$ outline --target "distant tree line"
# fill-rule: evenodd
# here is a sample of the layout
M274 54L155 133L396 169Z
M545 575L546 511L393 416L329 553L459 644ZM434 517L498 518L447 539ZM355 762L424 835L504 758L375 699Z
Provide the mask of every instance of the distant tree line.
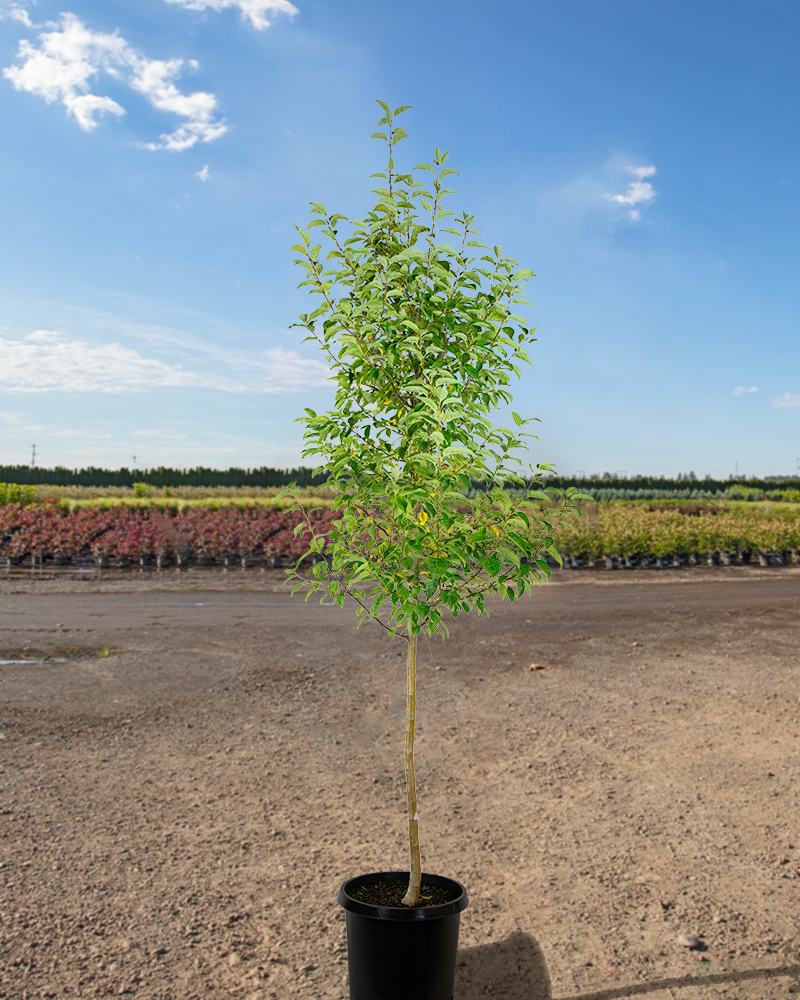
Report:
M160 466L152 469L108 469L92 467L77 469L58 467L51 469L22 465L0 466L0 482L30 485L107 487L132 487L137 481L157 487L281 487L293 482L303 487L324 485L326 476L313 476L313 469L306 467L283 469L264 467L253 469L232 468L224 470L201 467L178 469ZM721 479L697 478L693 472L673 478L649 476L621 477L606 473L582 477L546 476L546 485L558 489L576 487L602 499L643 499L672 493L678 497L701 496L730 496L738 492L754 495L759 492L772 493L782 490L800 490L800 477L736 478ZM485 488L485 484L475 481L472 486L478 490Z
M150 469L124 468L113 470L91 467L79 469L70 469L59 466L53 469L25 466L0 466L0 481L28 485L107 487L132 487L134 483L142 482L157 487L193 486L202 487L279 487L294 482L303 487L322 485L327 477L314 476L311 468L278 469L265 467L254 469L231 468L223 470L200 467L185 469L159 467Z
M747 490L773 491L777 489L800 489L800 476L770 476L765 478L747 477L716 479L709 477L699 478L692 472L684 475L680 474L675 478L648 476L620 477L608 473L577 477L556 476L546 477L548 485L560 490L569 487L585 488L589 493L605 490L691 492L702 491L710 494L723 493L737 487Z

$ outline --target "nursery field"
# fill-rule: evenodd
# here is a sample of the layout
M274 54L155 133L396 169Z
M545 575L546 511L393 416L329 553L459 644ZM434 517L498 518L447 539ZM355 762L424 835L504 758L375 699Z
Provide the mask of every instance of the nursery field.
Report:
M372 626L356 630L352 611L289 597L281 572L196 574L174 571L157 574L0 577L0 768L3 788L0 815L0 997L9 1000L127 995L144 1000L341 1000L347 996L344 917L335 897L344 879L360 872L405 867L405 801L403 791L404 645ZM800 738L797 645L800 568L698 566L669 572L559 573L537 593L512 605L491 601L491 616L458 618L448 639L420 643L417 761L423 868L462 880L472 900L463 915L455 1000L572 998L670 978L779 967L782 944L800 929ZM769 1000L789 996L786 977L660 991L656 996Z
M273 494L260 497L121 497L65 498L42 503L17 501L0 504L0 567L96 565L100 567L217 565L274 567L291 565L307 551L310 535L294 535L300 518L297 512L284 512ZM714 501L687 503L614 501L586 505L575 527L564 526L554 532L555 545L568 569L588 567L620 568L720 564L788 565L800 562L800 503ZM302 499L314 512L318 532L326 533L337 516L328 497L312 495ZM437 527L432 517L431 528L433 538Z

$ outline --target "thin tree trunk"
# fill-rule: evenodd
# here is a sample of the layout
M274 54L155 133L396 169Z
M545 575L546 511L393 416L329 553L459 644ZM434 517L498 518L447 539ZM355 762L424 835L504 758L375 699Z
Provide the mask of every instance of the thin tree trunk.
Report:
M408 889L402 901L405 906L418 906L421 877L421 866L418 831L418 821L413 751L414 747L416 712L416 665L417 635L411 633L408 637L407 666L407 704L405 750L405 771L407 795L409 845L410 855L410 876Z

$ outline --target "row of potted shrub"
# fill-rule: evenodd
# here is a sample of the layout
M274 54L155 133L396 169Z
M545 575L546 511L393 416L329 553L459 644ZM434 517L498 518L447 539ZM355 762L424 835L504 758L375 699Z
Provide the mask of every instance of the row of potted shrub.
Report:
M763 564L774 561L790 562L800 547L800 510L788 505L748 507L744 505L719 506L698 504L685 508L659 509L636 503L599 503L596 508L587 510L574 530L562 530L554 536L555 544L570 565L605 560L607 565L684 563L713 562L722 563L759 561Z
M191 506L180 509L120 505L106 509L97 505L70 510L55 502L41 505L10 504L0 508L0 560L13 567L28 559L60 565L92 559L99 566L142 564L248 565L257 562L271 566L292 565L307 549L308 536L293 534L301 516L296 511L286 512L261 504L223 507ZM689 509L654 509L635 503L600 504L580 520L575 531L557 531L554 541L568 567L604 564L608 567L735 562L788 563L796 560L800 544L800 510L708 506ZM324 532L338 514L324 508L313 515Z
M307 549L309 539L302 534L295 536L294 529L300 522L299 513L287 513L261 506L215 510L199 508L176 512L124 507L110 509L84 508L71 513L55 503L35 506L9 505L0 510L0 558L9 566L18 565L29 557L34 563L46 560L57 566L91 559L99 566L194 564L203 565L247 565L258 562L274 566L293 564ZM329 510L314 513L320 531L326 531L334 516Z

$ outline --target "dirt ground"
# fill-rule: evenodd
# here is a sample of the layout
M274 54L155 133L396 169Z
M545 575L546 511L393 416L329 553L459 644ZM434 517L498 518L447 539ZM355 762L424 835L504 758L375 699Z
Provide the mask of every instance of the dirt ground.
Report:
M0 665L0 998L132 996L144 1000L338 1000L347 996L344 914L335 898L344 879L363 872L406 868L403 778L404 645L373 626L356 631L354 612L290 597L279 573L169 572L0 577L0 660L42 651L67 661ZM627 572L563 571L531 598L453 623L450 640L423 640L420 649L418 772L423 868L464 882L471 900L463 915L455 1000L569 997L670 977L779 966L782 945L800 929L800 667L797 654L800 570L741 568ZM673 989L671 997L788 998L789 977ZM686 933L699 938L699 948L679 943Z

